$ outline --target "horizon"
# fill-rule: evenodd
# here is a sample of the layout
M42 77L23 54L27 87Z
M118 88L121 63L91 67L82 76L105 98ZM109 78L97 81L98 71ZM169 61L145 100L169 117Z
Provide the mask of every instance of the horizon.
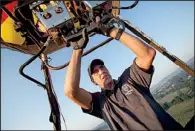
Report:
M154 85L151 85L150 91L151 90L152 91L156 89L157 87L155 86L159 85L159 84L162 80L167 79L165 78L171 75L180 70L185 71L183 72L187 72L185 70L178 66L176 67L175 68L175 69L169 73L160 80L159 81L159 82ZM194 62L194 56L190 56L192 57L188 59L189 60L183 61L189 66L188 62L192 60L192 58ZM192 69L192 68L191 67L191 69ZM194 71L194 68L193 69Z

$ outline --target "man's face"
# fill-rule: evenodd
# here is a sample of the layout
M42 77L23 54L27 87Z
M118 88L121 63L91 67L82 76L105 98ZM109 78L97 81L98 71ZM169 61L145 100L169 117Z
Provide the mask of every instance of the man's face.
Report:
M100 87L105 89L110 88L110 85L112 81L112 78L109 72L105 66L103 65L95 65L93 68L92 73L92 77L95 83L99 85Z

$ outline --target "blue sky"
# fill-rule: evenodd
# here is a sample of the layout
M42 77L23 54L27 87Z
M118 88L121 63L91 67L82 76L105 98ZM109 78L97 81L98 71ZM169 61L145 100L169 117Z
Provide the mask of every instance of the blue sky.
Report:
M19 71L18 70L21 65L31 57L31 56L20 53L14 51L10 51L6 49L1 49L1 127L2 130L35 130L42 129L53 130L52 124L49 121L50 109L46 92L35 84L19 75ZM137 7L132 10L121 10L121 18L129 20L133 24L164 47L170 52L184 61L190 59L194 54L194 1L157 2L144 2L142 1L138 3ZM99 91L99 88L91 83L87 73L87 68L91 60L95 58L99 58L103 60L110 71L113 78L117 78L122 73L124 69L130 66L135 56L131 51L122 44L114 40L105 46L82 58L81 77L80 87L92 92ZM66 71L66 68L58 71L51 71L54 86L61 108L61 110L65 118L68 129L91 129L103 121L99 119L82 113L80 107L73 103L64 96L63 88ZM153 78L152 85L156 84L163 78L178 68L177 66L170 61L164 56L157 52L156 57L154 61L155 71ZM72 50L71 48L66 48L49 55L53 60L49 63L55 66L61 65L70 59ZM44 82L44 77L40 65L40 61L38 58L35 62L25 69L25 72L31 76ZM97 35L89 39L91 40L87 46L86 50L96 45L107 38L103 36ZM122 5L128 5L129 2L121 2ZM63 123L62 121L62 129L65 129Z

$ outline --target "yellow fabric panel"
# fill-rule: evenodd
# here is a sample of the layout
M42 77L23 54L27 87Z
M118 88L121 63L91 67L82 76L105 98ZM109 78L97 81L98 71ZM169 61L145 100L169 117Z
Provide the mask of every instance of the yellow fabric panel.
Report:
M38 20L35 14L33 13L32 12L34 23L35 24L36 24Z
M26 38L21 37L20 33L16 32L14 28L14 22L9 16L1 25L1 38L6 42L15 44L22 45L24 43L25 39Z

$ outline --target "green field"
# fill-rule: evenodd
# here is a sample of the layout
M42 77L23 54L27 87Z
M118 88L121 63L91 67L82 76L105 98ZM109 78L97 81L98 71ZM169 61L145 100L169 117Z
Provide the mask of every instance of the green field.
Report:
M172 101L178 94L176 90L175 92L169 94L163 97L159 102L159 103L163 103Z
M185 126L189 120L190 120L193 115L194 117L194 98L192 98L192 99L184 101L184 102L171 106L167 111L171 116L183 126Z

